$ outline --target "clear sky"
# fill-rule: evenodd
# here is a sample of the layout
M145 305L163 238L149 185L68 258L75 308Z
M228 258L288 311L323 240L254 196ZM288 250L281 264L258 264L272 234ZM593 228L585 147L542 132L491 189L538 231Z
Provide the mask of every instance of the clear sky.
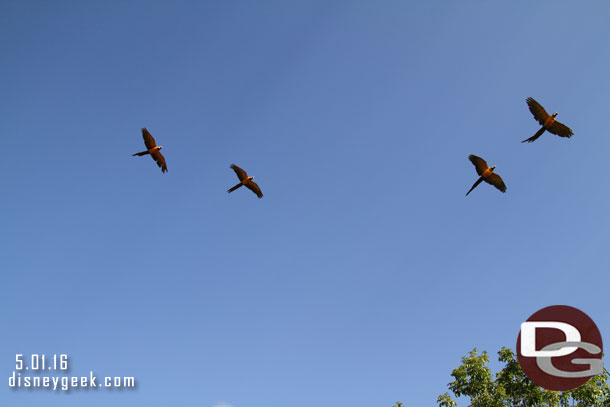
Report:
M314 406L389 407L398 399L408 407L433 406L463 356L474 347L494 353L502 346L514 347L520 324L541 307L556 304L574 305L590 315L606 338L610 338L608 305L610 223L608 99L610 92L610 7L607 2L533 1L488 2L326 1L0 1L0 172L0 309L4 330L0 338L1 406L158 406L309 407ZM135 376L137 390L11 391L7 384L18 354L69 354L71 375ZM524 101L531 95L575 132L570 140L546 134L533 144L519 143L539 129ZM464 196L477 177L467 155L483 156L504 179L508 189L504 195L486 183ZM150 158L130 156L144 149L140 128L147 127L163 149L170 172L164 175ZM260 201L244 187L230 195L224 192L238 181L228 165L235 163L255 176L265 195Z

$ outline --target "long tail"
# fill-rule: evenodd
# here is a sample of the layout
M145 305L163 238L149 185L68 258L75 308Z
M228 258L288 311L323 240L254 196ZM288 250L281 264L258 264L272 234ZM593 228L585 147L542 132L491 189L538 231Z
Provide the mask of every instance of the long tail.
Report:
M527 139L522 141L522 143L525 142L532 142L539 138L545 131L546 130L544 126L543 127L531 137Z
M236 185L228 190L226 191L229 193L230 193L242 186L242 183L240 183Z
M144 152L141 152L137 153L131 155L133 156L141 156L149 154L149 152L147 151L142 151Z
M469 193L482 182L484 178L481 176L473 185L470 189L466 194L467 197Z

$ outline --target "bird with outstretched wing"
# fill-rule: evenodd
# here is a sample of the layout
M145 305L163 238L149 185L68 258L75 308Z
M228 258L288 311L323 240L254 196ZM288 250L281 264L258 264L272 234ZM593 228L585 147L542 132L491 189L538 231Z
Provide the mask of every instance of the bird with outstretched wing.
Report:
M474 155L469 155L469 159L475 167L477 173L480 177L473 185L470 189L466 194L466 196L476 187L483 181L487 182L489 184L494 186L502 192L506 192L506 187L502 179L499 175L494 172L495 166L489 167L484 159Z
M131 155L134 156L139 156L150 155L161 169L163 173L168 172L166 162L164 157L160 151L164 146L157 146L155 140L146 128L142 128L142 134L147 150L137 153Z
M542 127L531 137L521 142L532 142L537 139L546 131L561 137L570 138L573 134L572 130L560 122L556 121L557 112L550 116L546 111L537 101L530 97L529 96L526 100L530 111L534 117Z
M230 193L234 191L242 186L245 186L252 191L257 195L259 199L263 197L261 190L257 184L251 180L255 177L251 176L248 176L246 172L242 169L234 164L229 167L232 168L240 181L240 183L229 189L227 192Z

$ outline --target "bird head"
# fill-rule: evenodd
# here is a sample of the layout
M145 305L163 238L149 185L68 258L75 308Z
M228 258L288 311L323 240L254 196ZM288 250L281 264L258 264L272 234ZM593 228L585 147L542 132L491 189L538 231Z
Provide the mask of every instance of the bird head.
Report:
M251 176L250 176L246 179L251 180L255 177Z
M162 146L157 146L157 149L160 150L164 147Z
M493 166L492 166L489 168L493 171L496 167L495 165Z
M558 112L556 112L551 116L556 117L558 114Z

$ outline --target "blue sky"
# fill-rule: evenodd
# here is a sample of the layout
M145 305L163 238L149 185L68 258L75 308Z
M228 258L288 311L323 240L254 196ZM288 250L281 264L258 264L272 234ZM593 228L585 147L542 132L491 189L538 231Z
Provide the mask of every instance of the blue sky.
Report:
M558 303L578 307L591 316L605 336L610 335L610 316L606 311L610 264L607 165L610 143L604 121L608 114L610 9L605 2L447 2L281 1L79 2L0 2L0 136L2 140L0 222L0 307L5 330L0 339L1 405L98 406L167 405L257 407L282 406L390 406L398 399L408 406L433 405L463 356L474 347L494 353L502 346L514 347L520 323L540 308ZM11 391L5 382L14 370L16 353L68 353L72 375L135 376L138 384L136 391ZM546 134L533 144L519 143L539 129L524 103L531 95L575 132L570 140ZM506 195L483 183L467 197L463 197L477 177L467 155L482 155L506 181ZM141 127L147 127L163 149L170 171L163 175L150 158L130 156L143 149ZM266 196L260 201L245 188L229 195L225 191L237 182L228 165L235 163L254 175Z

